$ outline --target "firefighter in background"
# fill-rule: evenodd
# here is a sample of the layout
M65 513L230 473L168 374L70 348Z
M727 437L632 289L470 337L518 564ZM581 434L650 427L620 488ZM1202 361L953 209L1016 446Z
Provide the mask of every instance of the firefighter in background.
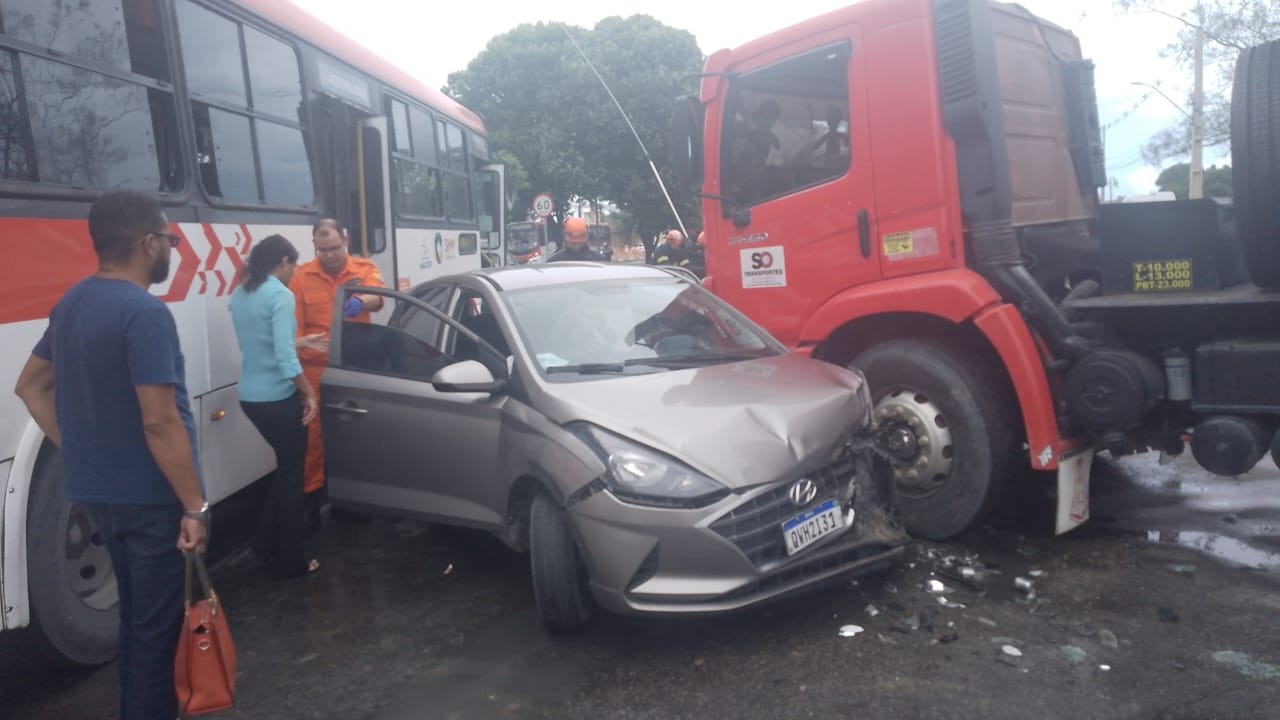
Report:
M289 286L295 297L295 313L299 336L296 343L305 378L318 394L320 381L328 360L328 344L335 299L339 286L350 285L385 287L378 269L369 259L349 256L348 239L336 220L325 218L313 225L313 240L315 259L298 267ZM309 423L304 485L308 522L312 530L318 525L320 508L326 500L324 453L321 432L321 422ZM351 295L344 305L344 317L357 322L369 322L371 312L375 312L383 307L383 299L376 295Z
M668 232L664 243L656 248L654 252L654 265L670 265L688 269L695 258L690 248L686 245L684 235L678 230L673 229Z
M585 221L579 217L570 217L565 220L563 227L565 246L550 257L546 262L575 261L585 261L604 262L604 256L589 247L588 240L588 227Z

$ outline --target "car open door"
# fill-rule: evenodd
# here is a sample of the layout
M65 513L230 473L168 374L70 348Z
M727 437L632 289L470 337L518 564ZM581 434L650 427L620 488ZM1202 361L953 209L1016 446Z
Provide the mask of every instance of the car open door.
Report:
M457 293L452 284L427 285L415 297L380 288L342 287L336 311L352 293L381 295L390 311L387 324L353 322L336 315L331 333L330 363L322 378L320 398L330 498L337 504L485 528L499 528L503 519L473 491L493 474L505 395L506 361L490 345L447 315ZM444 351L446 338L454 349L457 335L468 337L475 360L463 360Z

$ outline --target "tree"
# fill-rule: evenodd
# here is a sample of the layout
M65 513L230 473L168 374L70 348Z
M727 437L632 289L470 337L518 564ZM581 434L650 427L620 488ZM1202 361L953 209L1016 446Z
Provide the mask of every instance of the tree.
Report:
M507 197L503 199L509 213L513 208L515 203L520 196L528 191L530 184L528 173L515 155L506 150L497 150L492 154L495 160L504 164L506 169L505 186ZM519 219L523 219L522 215Z
M697 224L697 199L690 188L676 186L669 159L669 117L673 98L694 92L704 58L691 34L664 25L648 16L607 17L590 30L556 23L524 25L497 37L463 70L451 74L444 91L483 117L493 146L514 156L527 173L528 183L517 202L528 203L539 191L552 193L562 215L576 198L609 201L635 218L642 237L676 225L639 146L612 101L565 32L571 33L605 79L630 118L663 177L688 228Z
M1189 195L1190 173L1190 163L1179 163L1165 168L1157 178L1156 183L1160 191L1172 191L1179 200L1187 199ZM1213 197L1228 198L1232 196L1232 178L1231 167L1226 165L1221 167L1214 165L1204 170L1203 192L1205 197Z
M1169 0L1113 0L1115 7L1128 12L1150 12L1174 19L1182 25L1179 34L1160 52L1163 57L1175 58L1191 78L1197 29L1204 30L1203 56L1205 72L1204 112L1204 144L1205 148L1227 146L1230 140L1230 99L1236 58L1242 49L1280 38L1280 5L1272 0L1202 0L1192 3ZM1190 150L1191 120L1185 115L1175 124L1155 134L1143 148L1143 159L1150 164L1157 165L1166 158L1184 155ZM1192 105L1189 90L1186 108Z

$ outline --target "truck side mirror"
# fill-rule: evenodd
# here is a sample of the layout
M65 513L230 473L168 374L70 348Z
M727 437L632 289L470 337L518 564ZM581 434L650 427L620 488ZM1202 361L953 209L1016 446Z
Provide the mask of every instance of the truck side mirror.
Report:
M703 126L704 108L696 96L685 96L674 101L671 119L672 139L672 162L677 174L685 185L690 187L700 185L703 180Z

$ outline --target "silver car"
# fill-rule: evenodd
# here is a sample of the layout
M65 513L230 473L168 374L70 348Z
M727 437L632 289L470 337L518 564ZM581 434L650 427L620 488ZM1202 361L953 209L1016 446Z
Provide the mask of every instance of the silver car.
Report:
M584 626L597 606L620 613L684 614L733 610L886 566L901 553L906 537L892 510L888 473L874 472L870 396L862 374L790 353L762 329L680 273L647 266L560 263L483 270L432 280L407 293L346 286L335 305L338 314L350 292L383 295L390 311L386 324L335 320L321 394L330 499L338 505L487 530L530 556L533 585L541 618L553 632Z

